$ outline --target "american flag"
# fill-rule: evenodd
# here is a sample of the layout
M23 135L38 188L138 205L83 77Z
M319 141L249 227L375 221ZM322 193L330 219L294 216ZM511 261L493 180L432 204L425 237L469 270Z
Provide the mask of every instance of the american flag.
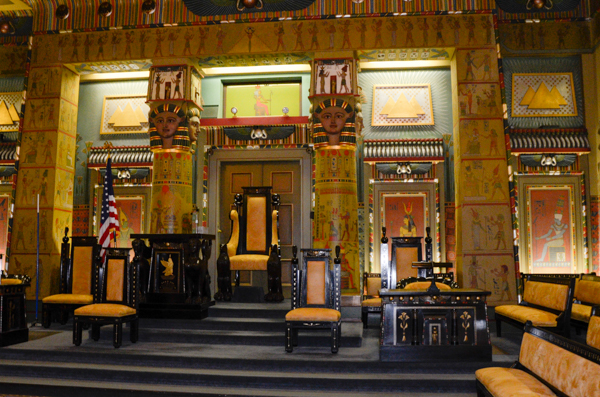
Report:
M109 247L111 238L113 235L111 231L115 233L120 230L117 209L113 189L113 181L110 156L107 161L105 178L102 197L101 218L99 236L99 242L102 247L101 255L103 259L106 253L105 248Z

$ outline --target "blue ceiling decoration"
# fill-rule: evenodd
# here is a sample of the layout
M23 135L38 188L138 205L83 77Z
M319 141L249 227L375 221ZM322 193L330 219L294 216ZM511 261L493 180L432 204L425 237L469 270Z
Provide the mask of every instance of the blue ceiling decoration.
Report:
M497 6L503 11L509 13L532 13L563 12L570 11L578 7L582 0L496 0Z
M273 12L292 11L304 9L313 4L315 0L258 0L254 1L242 0L182 0L189 11L198 16L206 16L229 15L243 13L268 12ZM245 5L256 3L254 7L250 8Z

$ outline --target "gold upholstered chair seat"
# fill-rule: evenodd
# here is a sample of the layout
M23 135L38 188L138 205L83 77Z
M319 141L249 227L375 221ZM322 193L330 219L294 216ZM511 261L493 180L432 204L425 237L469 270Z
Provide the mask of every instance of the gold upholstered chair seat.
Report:
M297 248L292 246L292 310L287 313L285 317L286 324L285 347L286 352L291 353L294 346L298 346L298 331L310 329L328 329L331 333L331 353L337 353L339 347L341 335L341 268L340 247L336 246L336 257L332 268L330 264L329 249L302 249L302 263L298 265Z
M600 311L596 315L591 317L589 323L588 329L586 335L586 341L587 345L591 346L599 350L600 350Z
M53 317L58 317L59 324L65 324L75 309L81 306L93 303L96 286L94 282L94 275L97 270L100 247L95 236L78 237L71 237L70 242L67 236L68 228L66 228L61 247L61 261L58 294L49 295L42 299L42 324L45 328L49 328Z
M381 288L381 273L373 273L365 272L363 275L363 294L361 304L361 311L363 328L368 328L369 314L377 314L381 315L382 309L382 301L379 296L379 292Z
M101 303L96 304L92 304L81 307L75 310L74 313L77 316L107 316L120 317L134 315L136 314L136 310L134 308L124 305L119 304Z
M230 210L229 215L231 222L231 233L227 243L221 245L219 256L217 260L217 290L214 296L216 301L228 301L232 299L231 271L235 272L235 288L240 286L240 271L267 271L268 292L263 298L268 302L280 302L284 299L282 291L281 276L281 258L278 226L280 198L278 194L271 194L272 187L268 186L262 187L242 187L243 194L235 194L234 204L235 208Z
M100 337L100 326L109 324L113 326L113 345L116 349L122 345L122 323L130 323L130 339L133 344L138 340L138 327L139 321L137 313L137 266L129 266L129 249L121 248L107 248L106 259L102 267L95 272L95 281L104 287L96 295L93 303L78 308L74 311L73 322L73 343L78 347L82 341L82 330L84 326L91 325L91 336L94 341L98 341Z
M382 303L382 299L380 298L370 298L362 301L362 306L365 307L381 307Z
M571 315L571 319L576 320L578 320L587 323L591 320L590 319L592 311L592 306L574 303L572 307Z
M557 315L546 311L524 306L514 305L503 305L495 307L495 313L518 321L524 323L529 320L536 327L557 327Z
M488 368L483 368L476 371L476 379L483 384L485 384L488 391L494 396L521 396L552 397L556 396L549 388L521 370L511 368L492 367Z
M259 270L267 271L267 263L269 259L269 255L246 254L244 255L238 255L230 257L230 269L235 271L240 270L252 271Z
M56 294L43 298L42 301L45 304L67 304L84 305L88 305L93 303L93 295L89 294Z
M332 309L322 308L312 308L299 308L291 311L287 313L285 317L286 321L337 321L341 320L341 315L340 311Z
M23 281L19 279L11 278L2 278L0 281L0 285L18 285L23 284Z

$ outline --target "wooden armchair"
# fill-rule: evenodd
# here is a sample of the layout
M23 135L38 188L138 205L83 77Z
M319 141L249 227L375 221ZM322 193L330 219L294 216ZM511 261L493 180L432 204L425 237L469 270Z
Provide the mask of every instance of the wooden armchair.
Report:
M286 337L285 348L287 352L293 352L293 347L298 345L298 330L303 329L331 329L331 353L337 353L341 336L341 268L340 247L336 245L336 256L332 270L330 264L330 249L302 249L302 264L298 266L297 249L293 246L292 273L292 310L286 314Z
M82 339L82 327L91 323L91 335L94 342L100 339L100 326L108 324L113 324L113 345L116 349L122 345L122 324L130 322L130 339L133 344L138 341L137 290L137 267L129 265L129 249L119 248L107 248L106 262L103 267L98 267L95 273L95 285L100 285L93 304L80 307L74 311L73 342L76 346L80 346Z
M217 261L218 285L218 290L215 295L215 300L231 300L232 291L231 284L231 271L236 271L235 282L237 288L239 285L239 271L243 270L250 271L267 271L268 279L268 292L265 296L265 300L269 302L281 302L284 298L282 293L281 276L281 264L278 229L278 221L279 195L275 194L271 196L271 187L243 187L244 194L236 194L234 203L235 209L230 210L230 217L232 224L230 239L227 244L221 245L219 257Z
M59 324L66 324L69 314L79 307L93 303L95 291L94 273L100 250L96 237L71 237L71 245L67 236L68 228L65 228L65 234L61 248L60 281L59 294L51 295L42 299L42 324L44 328L50 327L53 314L57 315Z

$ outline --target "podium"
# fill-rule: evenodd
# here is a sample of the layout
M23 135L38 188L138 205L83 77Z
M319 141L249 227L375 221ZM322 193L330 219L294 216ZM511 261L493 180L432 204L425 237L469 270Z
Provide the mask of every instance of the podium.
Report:
M7 346L28 341L29 331L26 321L25 290L30 284L30 279L26 276L14 276L2 277L0 287L0 347Z
M210 286L211 280L208 270L208 261L210 257L211 245L216 236L205 234L132 234L132 246L135 252L133 265L138 267L139 287L140 292L139 301L139 314L141 318L174 318L201 319L207 317L209 307L215 304L211 299Z

